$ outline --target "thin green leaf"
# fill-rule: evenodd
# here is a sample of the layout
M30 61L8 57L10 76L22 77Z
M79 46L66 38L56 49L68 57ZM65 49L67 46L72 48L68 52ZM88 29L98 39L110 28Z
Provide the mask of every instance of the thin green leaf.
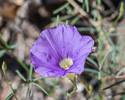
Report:
M32 97L33 93L33 83L31 81L31 88L30 93L30 97Z
M14 88L14 91L23 86L24 83Z
M116 28L114 29L116 30L125 28L125 24L124 24L120 26L119 26Z
M68 20L66 20L65 25L68 25Z
M51 97L51 95L44 89L39 85L33 82L33 86L34 85L38 87L46 94Z
M100 70L98 73L98 80L102 80L102 72Z
M34 79L32 80L34 81L38 81L36 80L44 79L44 77L39 77Z
M1 50L0 53L0 58L2 58L6 52L6 50Z
M31 63L30 67L29 78L30 81L32 77L33 68L33 65Z
M26 82L26 79L17 69L16 72L20 77L22 80Z
M101 64L100 64L102 68L102 66L107 56L109 55L110 51L111 50L108 50L102 60Z
M112 46L114 52L115 50L115 45L110 37L108 38L109 40L109 42Z
M20 43L22 44L15 44L7 47L10 49L12 49L22 45L24 45L24 43Z
M125 34L115 33L111 33L107 36L125 36Z
M4 100L10 100L14 95L14 93L12 93Z
M8 44L6 42L3 38L1 32L0 35L0 41L4 44L6 48L8 48Z
M98 32L95 28L91 28L83 27L78 27L77 29L80 31L89 31Z
M76 23L80 18L81 17L77 16L71 21L70 25L73 26L75 23L76 25Z
M58 19L62 20L66 20L74 16L70 14L68 15L60 16L60 18ZM51 17L51 21L56 21L57 19L57 17L53 17L52 19Z
M69 4L70 3L66 3L59 8L53 11L53 14L57 14L58 13L68 6Z
M125 82L125 80L121 80L123 81L116 82L116 83L109 86L103 89L104 90L111 88L114 86L118 85L124 82Z
M93 73L98 74L98 70L91 69L89 68L85 68L85 72L89 72Z
M93 16L94 16L93 20L96 21L97 15L96 4L94 2L92 6L93 8Z
M85 8L86 6L86 11L89 12L89 0L85 0L85 6L86 4Z
M66 7L67 10L73 12L73 10L70 6L70 5Z
M49 80L45 79L45 82L48 84L50 84L48 85L53 87L53 85L56 85L55 88L59 90L62 94L66 95L67 94L64 90L55 84L54 84Z
M122 74L125 70L125 67L119 71L116 75L118 76Z
M66 95L67 94L63 89L58 86L54 87L59 90L62 94Z
M22 98L24 91L25 84L26 83L22 84L21 96L21 98Z
M57 27L59 23L59 15L57 15L56 24Z
M98 65L94 60L89 57L87 57L87 60L95 66L98 67Z
M124 12L124 4L125 3L121 2L120 11L119 15L117 17L110 27L108 28L107 32L109 32L111 28L115 26L121 18Z

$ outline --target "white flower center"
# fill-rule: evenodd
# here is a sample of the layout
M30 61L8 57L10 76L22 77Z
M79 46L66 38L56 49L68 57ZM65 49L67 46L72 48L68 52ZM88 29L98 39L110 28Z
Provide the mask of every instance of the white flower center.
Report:
M69 69L72 64L73 66L73 62L71 58L65 58L59 62L60 67L64 69L65 70Z

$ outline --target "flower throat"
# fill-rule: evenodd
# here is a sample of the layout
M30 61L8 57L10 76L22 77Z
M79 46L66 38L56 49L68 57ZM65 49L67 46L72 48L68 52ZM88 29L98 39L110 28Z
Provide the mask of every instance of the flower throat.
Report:
M59 62L60 67L64 69L65 70L69 69L72 64L73 66L73 62L71 58L65 58Z

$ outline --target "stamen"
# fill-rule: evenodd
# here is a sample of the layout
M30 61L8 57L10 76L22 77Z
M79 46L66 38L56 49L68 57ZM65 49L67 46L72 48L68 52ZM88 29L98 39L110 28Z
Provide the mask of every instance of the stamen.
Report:
M60 67L64 69L65 70L69 69L72 64L73 66L73 62L71 58L65 58L59 62Z

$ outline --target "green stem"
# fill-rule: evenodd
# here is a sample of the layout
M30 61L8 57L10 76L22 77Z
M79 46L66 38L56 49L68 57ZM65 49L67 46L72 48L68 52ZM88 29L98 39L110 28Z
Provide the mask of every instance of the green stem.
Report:
M69 100L69 96L67 94L67 99L65 100Z
M99 25L98 29L99 31L99 41L98 42L99 44L98 49L99 59L99 63L103 62L102 61L102 52L103 44L103 40L100 39L103 35L102 30L102 19L100 11L101 13L101 3L102 1L101 0L97 0L98 8L98 19ZM101 71L102 66L100 66L99 69L99 75L98 73L100 84L101 96L101 100L104 100L103 85L103 83Z
M27 100L27 97L29 92L30 86L30 81L28 84L28 87L26 95L25 100Z
M4 69L3 73L4 71L4 75L7 81L10 86L13 93L16 100L18 100L15 94L14 89L13 90L12 84L9 80L5 71Z
M68 73L67 76L68 79L72 82L74 86L73 91L72 91L69 93L67 93L67 97L68 97L72 94L77 90L76 81L76 74L74 73Z
M0 37L1 43L2 41L4 45L8 48L8 43L7 45L6 40L5 42L0 32Z
M13 93L16 100L18 100L18 99L15 94L14 89L12 87L12 83L10 81L9 84Z
M122 2L121 1L120 12L118 16L111 26L108 28L107 33L109 33L111 28L115 26L121 18L124 12L124 3Z
M16 56L13 52L13 51L9 49L9 52L13 55L16 60L26 71L27 72L29 72L29 70L27 66L17 57ZM49 91L44 85L37 80L37 83L42 87L50 94L51 94L51 96L55 99L56 99L54 95L50 92ZM4 40L1 34L0 33L0 38L2 42L5 46L7 49L7 51L9 46L6 42L5 40L4 42ZM33 73L33 78L35 78L35 75Z
M84 86L86 91L88 95L88 98L90 98L90 94L88 88L84 79L79 76L78 77L79 79Z
M24 68L26 72L29 72L29 70L27 66L17 57L16 56L13 52L14 51L10 50L9 51L13 56L20 65Z
M71 94L73 94L77 89L77 87L75 87L72 89L74 90L69 93L67 93L68 98Z

